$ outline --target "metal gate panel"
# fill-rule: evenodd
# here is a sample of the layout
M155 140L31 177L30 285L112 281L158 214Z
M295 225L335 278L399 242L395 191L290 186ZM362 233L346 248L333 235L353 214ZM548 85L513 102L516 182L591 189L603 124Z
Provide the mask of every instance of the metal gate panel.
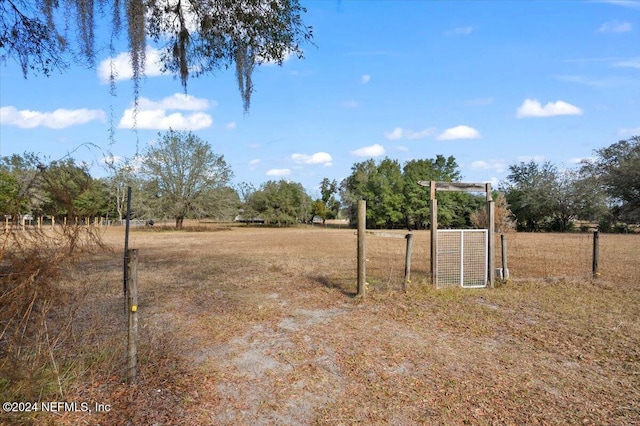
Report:
M486 287L487 283L488 239L488 230L437 230L436 266L437 272L436 287L439 288L460 286L466 288L473 288Z

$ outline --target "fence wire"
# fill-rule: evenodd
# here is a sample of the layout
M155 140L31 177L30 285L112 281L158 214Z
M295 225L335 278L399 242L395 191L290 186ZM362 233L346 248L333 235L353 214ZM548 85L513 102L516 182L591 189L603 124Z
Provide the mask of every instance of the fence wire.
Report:
M510 278L514 281L545 279L566 279L588 281L592 281L593 243L593 233L521 233L511 232L505 234L507 247L507 260ZM599 281L627 285L636 287L640 286L640 234L599 234ZM379 237L367 234L367 280L373 289L396 290L401 288L404 272L405 240L401 239ZM430 274L430 231L413 231L414 238L411 269L412 283L428 282ZM497 232L494 242L495 268L502 268L501 237Z
M594 233L566 233L562 234L540 233L506 233L507 244L508 266L512 278L520 279L533 278L554 279L563 278L592 279L593 249ZM629 284L640 284L640 234L599 234L599 269L600 279ZM500 266L500 235L496 239L496 266Z

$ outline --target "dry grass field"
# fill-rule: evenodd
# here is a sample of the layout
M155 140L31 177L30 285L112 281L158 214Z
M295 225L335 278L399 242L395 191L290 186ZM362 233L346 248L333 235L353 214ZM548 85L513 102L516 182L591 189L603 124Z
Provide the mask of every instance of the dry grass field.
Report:
M368 238L369 291L365 299L355 298L356 264L356 238L353 230L316 228L271 229L235 227L204 232L132 231L130 247L139 249L140 327L139 378L135 385L123 384L126 344L126 326L122 290L122 229L109 229L103 237L113 251L92 255L75 274L74 286L83 289L69 357L61 370L66 393L61 400L109 404L111 410L104 413L50 413L5 417L5 421L25 424L178 425L290 425L413 424L534 425L640 425L640 235L601 235L601 279L591 280L591 240L588 235L508 234L509 260L513 281L493 289L435 290L428 283L428 233L415 233L411 284L407 293L400 292L404 263L404 239Z

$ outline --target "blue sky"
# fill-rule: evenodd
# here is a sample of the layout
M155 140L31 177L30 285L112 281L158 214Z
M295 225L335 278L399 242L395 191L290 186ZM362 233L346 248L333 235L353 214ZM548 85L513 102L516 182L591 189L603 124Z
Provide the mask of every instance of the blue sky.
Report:
M147 78L142 82L137 134L131 130L132 83L127 78L117 82L117 97L111 97L102 69L108 62L108 51L98 55L96 70L77 66L61 75L23 77L19 66L11 61L0 65L0 156L33 151L57 160L73 150L72 157L91 163L94 177L107 174L100 164L104 156L133 157L167 128L189 129L211 144L214 152L223 155L235 174L234 183L250 182L257 186L271 179L285 179L302 183L314 197L319 195L318 184L325 177L339 181L349 175L353 163L387 156L403 163L412 159L433 158L438 154L455 156L465 181L497 183L506 177L509 165L522 161L550 161L561 167L573 167L578 160L592 156L594 150L640 133L640 1L320 1L300 0L308 10L303 19L314 28L314 45L304 46L306 59L289 58L282 66L259 66L254 76L255 89L249 114L244 114L232 69L189 81L187 96L175 78L159 74L153 65L153 51L148 54ZM127 76L126 55L119 55L119 75ZM115 143L109 141L110 116L115 121Z

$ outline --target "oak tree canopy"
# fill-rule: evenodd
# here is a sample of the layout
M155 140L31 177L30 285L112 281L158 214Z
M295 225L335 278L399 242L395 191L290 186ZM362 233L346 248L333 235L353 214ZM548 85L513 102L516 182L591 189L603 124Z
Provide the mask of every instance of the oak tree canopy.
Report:
M188 78L211 74L217 70L234 66L245 111L249 108L252 90L252 74L256 65L267 62L280 64L291 55L303 57L302 44L312 39L312 27L304 25L301 15L307 10L295 0L17 0L0 0L0 62L15 60L20 64L24 76L41 73L49 75L55 70L65 70L73 63L83 62L92 67L95 63L96 51L108 47L113 54L114 42L124 31L128 40L136 100L138 95L138 84L144 73L146 43L151 42L161 50L161 69L179 78L186 92ZM105 21L110 31L108 46L97 46L96 31L98 21L103 29Z

